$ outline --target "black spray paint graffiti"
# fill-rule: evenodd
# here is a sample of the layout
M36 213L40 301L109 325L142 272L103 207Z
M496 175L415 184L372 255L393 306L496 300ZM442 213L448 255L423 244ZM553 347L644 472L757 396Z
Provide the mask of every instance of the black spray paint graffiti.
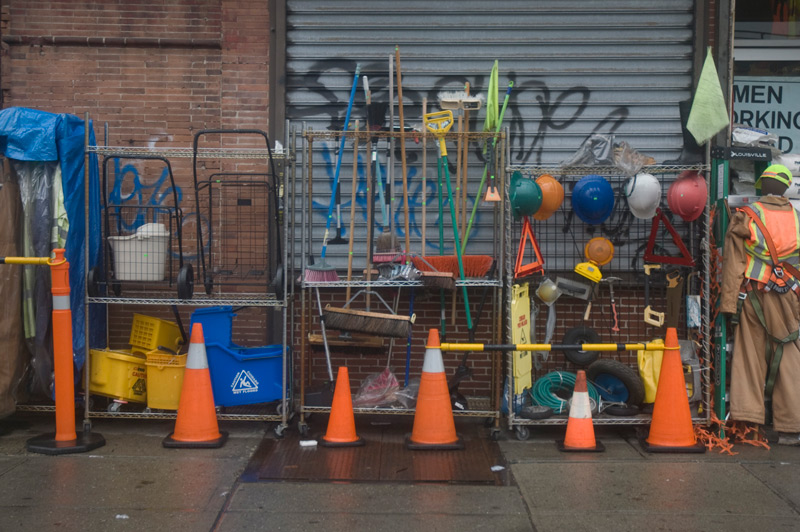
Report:
M501 76L501 94L505 82L514 81L514 87L505 122L509 130L509 140L514 164L538 165L542 163L545 141L550 134L565 131L581 119L591 100L591 91L588 87L577 85L564 90L554 91L543 80L531 79L512 71L506 76ZM315 63L301 79L303 89L322 97L329 105L320 106L316 104L292 106L289 112L293 120L327 117L329 130L338 131L344 128L345 108L334 90L326 86L320 77L336 71L351 73L355 70L355 63L347 60L323 60ZM463 88L469 81L472 94L485 94L489 75L469 78L455 74L438 77L426 92L404 87L404 102L414 102L414 106L406 104L406 123L422 124L422 100L427 98L429 111L437 110L438 96L442 91ZM408 169L410 220L412 234L421 235L417 216L422 204L422 190L420 162L417 152L412 150L408 154ZM376 76L368 74L372 101L389 101L389 81L383 62L362 63L362 72L382 72ZM627 107L619 105L595 124L589 135L598 133L613 134L624 124L629 114ZM513 104L514 99L529 99L532 94L540 115L538 120L525 119L519 107ZM366 220L366 200L363 161L360 161L358 202L360 219ZM323 155L328 179L332 188L334 179L335 155L326 144ZM426 207L438 207L435 177L429 177L425 191ZM363 116L366 102L365 95L359 90L351 118ZM472 131L483 130L483 113L472 113L469 126ZM473 142L470 157L486 164L483 146ZM600 228L621 243L619 226L609 224ZM314 201L314 210L325 218L329 205ZM477 236L481 226L477 219L470 237ZM403 237L401 224L395 223L396 232ZM399 146L395 146L394 161L399 160ZM536 124L535 132L526 131L532 122ZM438 242L429 240L427 244L437 249ZM451 176L455 171L455 164L450 160ZM382 221L376 218L376 226L382 230ZM400 213L395 212L396 221ZM349 206L347 201L342 207Z

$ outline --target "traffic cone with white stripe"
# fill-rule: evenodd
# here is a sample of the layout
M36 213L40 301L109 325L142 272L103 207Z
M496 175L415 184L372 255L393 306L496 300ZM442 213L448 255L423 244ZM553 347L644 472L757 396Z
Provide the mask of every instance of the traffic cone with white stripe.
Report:
M641 445L646 452L703 453L706 449L702 442L698 441L695 435L687 392L676 327L669 327L666 333L664 350L649 433L647 438L640 438Z
M433 449L438 450L455 450L464 448L463 443L456 432L455 427L449 390L443 364L438 329L432 328L429 333L418 394L412 432L406 439L406 447L413 450Z
M203 334L202 324L196 322L192 328L189 349L183 379L182 388L174 431L161 442L165 448L217 448L223 446L228 436L227 432L219 431Z
M567 452L600 452L605 450L603 444L595 438L591 410L591 404L588 392L585 370L578 370L576 382L571 400L566 434L564 439L556 442L560 451Z

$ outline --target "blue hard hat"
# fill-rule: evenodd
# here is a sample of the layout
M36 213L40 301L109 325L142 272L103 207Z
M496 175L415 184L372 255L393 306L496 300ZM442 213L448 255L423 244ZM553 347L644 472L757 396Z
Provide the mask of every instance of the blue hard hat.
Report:
M603 223L610 215L614 206L614 192L609 182L600 175L591 174L585 176L578 181L572 190L572 209L584 223L595 225Z

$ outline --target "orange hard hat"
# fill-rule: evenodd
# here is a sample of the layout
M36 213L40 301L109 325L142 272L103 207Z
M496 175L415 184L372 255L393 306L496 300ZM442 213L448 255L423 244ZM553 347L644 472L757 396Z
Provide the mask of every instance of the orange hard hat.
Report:
M587 260L592 261L601 266L608 264L612 259L614 255L614 247L611 241L603 237L595 237L590 239L585 246L585 255Z
M548 174L543 174L535 180L541 189L542 197L542 203L538 210L533 216L535 220L546 220L560 207L564 199L564 190L562 185L552 176Z

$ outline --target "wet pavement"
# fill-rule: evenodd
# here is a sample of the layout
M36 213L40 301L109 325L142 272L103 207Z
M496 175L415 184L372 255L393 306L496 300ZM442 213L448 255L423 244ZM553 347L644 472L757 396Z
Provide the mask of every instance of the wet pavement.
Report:
M641 450L633 427L596 426L596 436L606 445L605 453L559 453L553 441L563 437L565 427L533 427L528 441L518 441L506 430L501 435L496 466L505 467L496 483L392 482L316 482L260 479L257 474L264 438L274 438L271 425L258 422L219 422L231 437L221 449L164 449L160 441L174 428L171 421L93 419L94 430L106 437L106 445L88 453L54 456L31 454L25 450L26 439L53 430L53 420L48 414L18 414L0 422L0 530L104 530L237 531L260 530L301 531L464 531L657 530L707 531L800 530L800 447L773 446L770 450L737 444L735 456L710 452L703 454L648 454Z

